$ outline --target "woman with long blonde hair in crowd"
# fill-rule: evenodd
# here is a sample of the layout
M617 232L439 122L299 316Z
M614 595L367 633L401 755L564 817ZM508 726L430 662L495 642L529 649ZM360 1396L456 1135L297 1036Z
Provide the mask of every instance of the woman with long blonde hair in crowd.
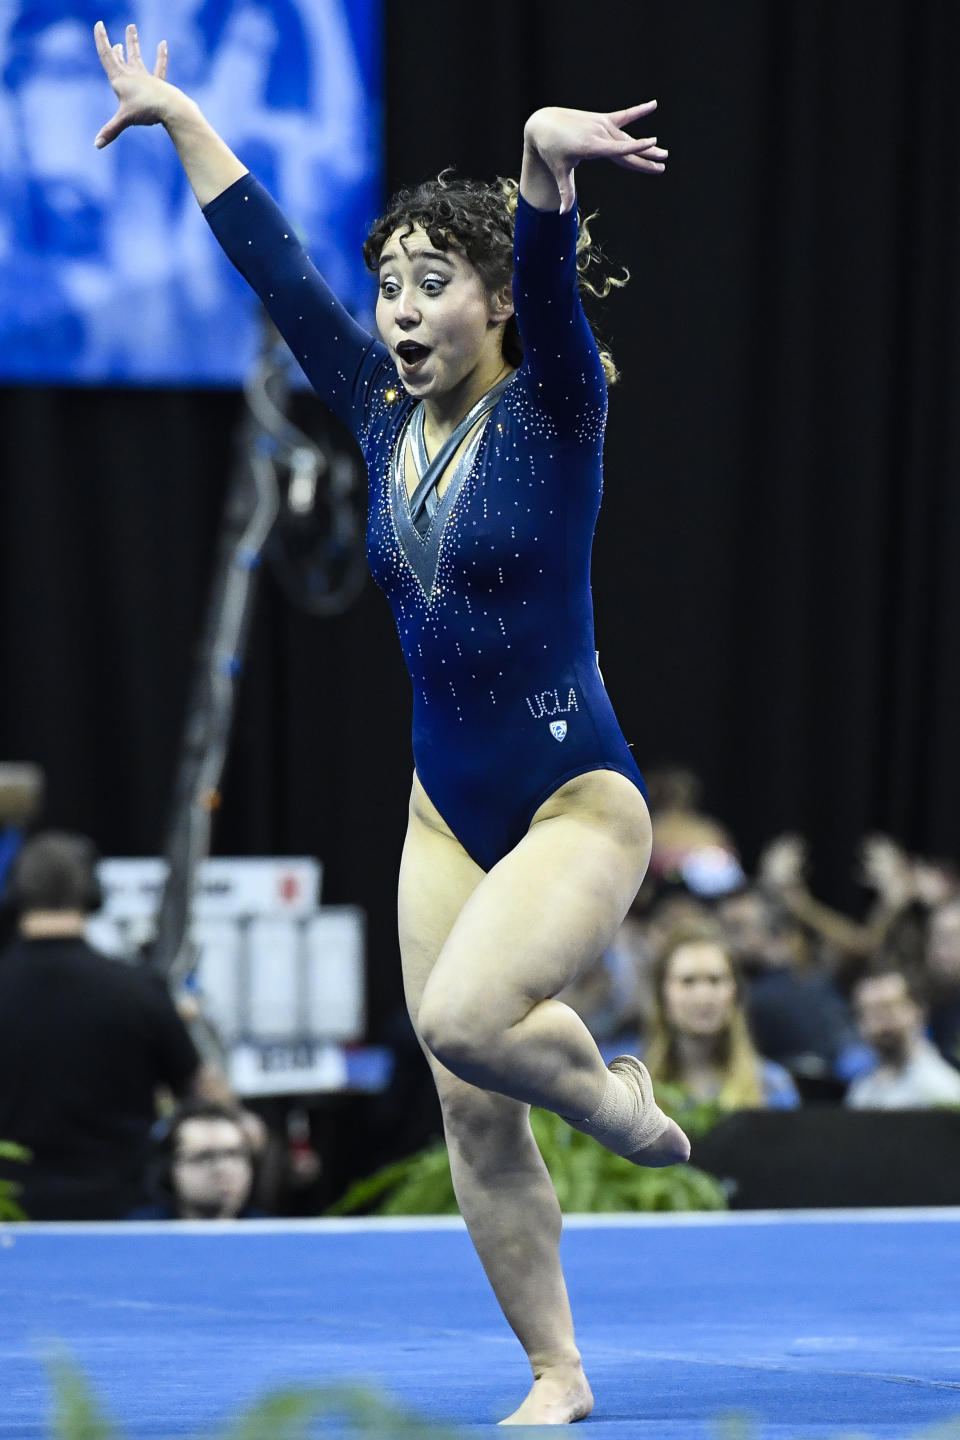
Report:
M785 1069L761 1056L752 1041L742 1000L741 981L730 952L717 928L707 921L686 924L671 932L653 967L654 1006L644 1058L652 1078L678 1088L690 1104L716 1100L723 1108L794 1108L801 1102L793 1080Z

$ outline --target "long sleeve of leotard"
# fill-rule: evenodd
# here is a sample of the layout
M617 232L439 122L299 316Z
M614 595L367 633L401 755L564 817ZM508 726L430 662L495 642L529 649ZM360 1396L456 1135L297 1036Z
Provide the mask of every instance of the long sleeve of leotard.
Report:
M577 208L565 214L536 210L519 195L515 227L513 296L531 392L539 408L547 413L561 438L595 440L595 420L605 416L607 400L606 382L595 338L583 311L577 279Z
M370 388L379 368L390 363L387 350L352 318L317 271L281 211L262 185L248 172L204 208L203 214L222 248L259 297L315 390L359 439L365 426Z

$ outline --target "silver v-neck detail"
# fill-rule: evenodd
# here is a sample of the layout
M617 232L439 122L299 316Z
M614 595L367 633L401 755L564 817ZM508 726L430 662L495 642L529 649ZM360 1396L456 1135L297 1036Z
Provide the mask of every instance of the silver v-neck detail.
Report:
M399 548L418 581L427 601L431 600L435 587L443 538L447 523L466 480L473 466L486 431L486 418L460 458L442 495L438 497L425 534L421 536L411 518L405 475L405 452L415 410L400 432L395 448L392 466L391 509L394 530Z
M428 457L423 432L424 402L420 401L411 412L397 439L392 462L391 511L397 542L429 602L434 594L444 529L475 460L486 430L486 423L503 393L516 377L515 371L498 382L479 399L441 446L431 462ZM456 450L475 424L479 426L457 463L442 497L437 495L437 485ZM412 458L418 481L413 496L407 494L405 470L408 440L412 448ZM422 514L427 519L422 531L416 523Z

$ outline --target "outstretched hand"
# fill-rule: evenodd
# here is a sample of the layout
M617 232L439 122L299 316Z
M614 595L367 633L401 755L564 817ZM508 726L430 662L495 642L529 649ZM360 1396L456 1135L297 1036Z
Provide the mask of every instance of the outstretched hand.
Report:
M624 127L652 113L658 103L654 100L608 113L550 107L535 112L527 122L525 129L525 160L530 168L542 169L544 180L548 173L559 192L561 214L571 209L575 200L574 171L581 160L608 159L627 169L654 174L663 172L668 151L658 147L656 136L638 139L627 134Z
M778 891L802 888L805 882L805 872L807 860L807 847L802 835L787 833L777 837L766 845L759 858L757 870L757 880L762 887Z
M119 107L114 117L103 126L94 141L96 148L103 148L131 125L149 125L163 122L167 116L171 95L179 92L166 83L168 55L166 41L160 42L153 72L148 71L142 57L136 25L126 27L126 57L122 43L111 45L105 25L98 21L94 33L97 50L107 76L119 102Z

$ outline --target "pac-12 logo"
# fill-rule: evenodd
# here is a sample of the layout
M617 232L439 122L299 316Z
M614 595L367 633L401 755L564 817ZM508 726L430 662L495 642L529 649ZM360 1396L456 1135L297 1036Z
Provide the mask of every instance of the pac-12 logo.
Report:
M566 720L559 720L550 722L549 728L552 735L558 742L562 742L566 736L568 727Z

